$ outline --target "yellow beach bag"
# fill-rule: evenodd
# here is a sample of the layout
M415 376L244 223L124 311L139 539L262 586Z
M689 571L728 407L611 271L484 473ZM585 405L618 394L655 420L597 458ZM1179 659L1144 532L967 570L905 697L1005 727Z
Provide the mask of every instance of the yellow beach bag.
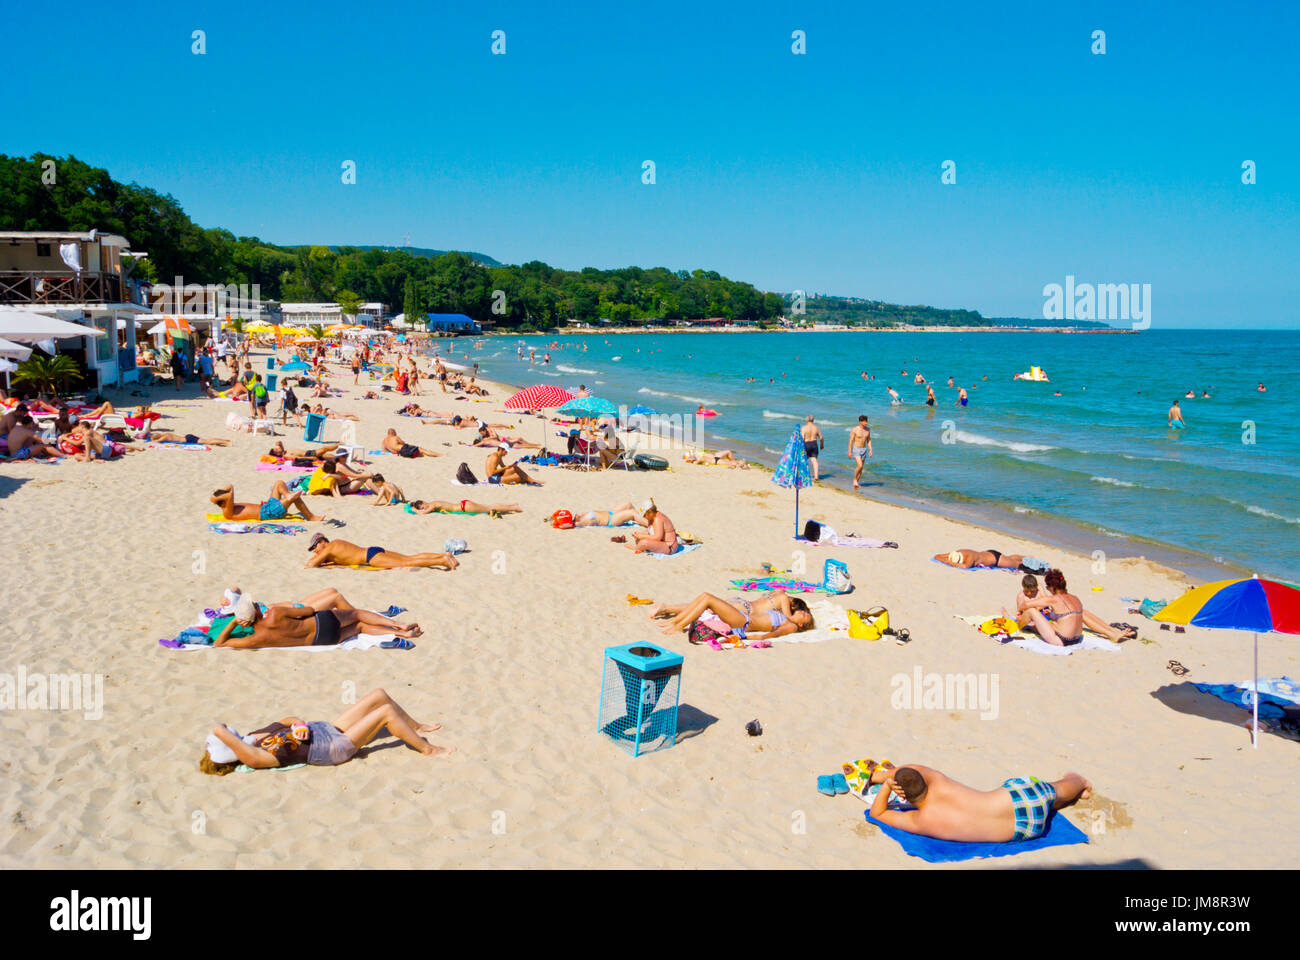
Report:
M882 606L877 606L865 611L847 611L849 622L849 637L856 639L879 640L889 628L889 612Z

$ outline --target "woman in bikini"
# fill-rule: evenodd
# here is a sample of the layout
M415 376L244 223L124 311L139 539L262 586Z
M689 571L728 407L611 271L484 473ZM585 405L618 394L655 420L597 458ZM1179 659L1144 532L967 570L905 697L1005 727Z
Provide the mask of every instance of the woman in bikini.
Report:
M682 605L659 604L648 614L651 619L671 617L670 622L662 629L666 635L687 630L693 623L711 613L729 626L743 639L758 641L771 639L810 629L815 625L813 617L805 601L782 592L770 592L752 601L742 597L727 600L705 592L688 604ZM753 631L762 631L758 636L748 636Z
M485 504L466 499L457 502L416 500L411 502L412 511L421 514L440 513L493 514L498 515L522 512L522 507L517 503Z
M590 510L580 513L574 512L574 527L580 527L601 526L606 527L618 527L631 522L643 527L649 526L645 517L634 508L632 502L625 502L612 509Z
M1016 600L1020 615L1016 618L1024 627L1032 626L1041 639L1052 645L1073 646L1082 641L1084 627L1116 643L1136 638L1138 632L1134 629L1120 630L1112 627L1093 614L1085 611L1079 598L1067 592L1066 580L1061 570L1053 568L1043 578L1049 594L1045 597L1039 596L1036 582L1031 585L1029 576L1022 582L1023 592Z
M199 765L202 773L223 776L234 771L242 764L255 769L267 769L305 764L328 766L344 763L384 731L429 757L444 756L454 752L454 748L440 747L432 744L419 735L439 730L442 724L418 722L381 689L376 689L338 716L334 722L306 721L297 717L286 717L251 733L243 739L224 724L217 724L208 738Z

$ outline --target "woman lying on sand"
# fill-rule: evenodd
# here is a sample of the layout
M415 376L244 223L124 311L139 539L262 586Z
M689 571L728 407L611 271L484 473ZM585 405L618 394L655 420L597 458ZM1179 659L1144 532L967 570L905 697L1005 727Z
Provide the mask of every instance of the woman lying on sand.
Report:
M752 601L746 598L726 600L704 592L688 604L682 605L659 604L648 615L652 619L672 616L671 622L662 629L666 635L686 630L695 622L710 613L728 625L743 639L766 640L810 629L814 626L814 619L804 600L790 597L785 592L772 592ZM759 636L749 636L750 631L765 631Z
M384 730L428 757L451 754L455 749L435 746L418 734L439 730L442 724L417 722L381 689L376 689L340 715L333 722L305 721L297 717L286 717L249 734L250 744L222 723L214 727L198 767L204 774L223 776L236 770L241 763L256 769L283 767L304 763L315 765L337 765L350 759Z
M498 515L524 512L518 503L485 504L466 499L454 502L425 500L412 501L411 505L413 512L421 514L444 513L491 514Z
M750 469L748 463L735 457L734 453L730 449L707 453L696 451L683 454L683 460L688 463L704 465L722 465L732 468Z
M645 517L635 509L631 502L625 502L611 509L593 509L585 511L558 511L543 519L558 529L567 529L575 527L619 527L631 522L644 527L649 525ZM569 514L566 520L563 514Z
M944 554L935 555L934 560L950 566L966 569L974 567L991 567L1018 568L1024 560L1023 555L1003 554L996 550L981 551L966 549L957 549Z

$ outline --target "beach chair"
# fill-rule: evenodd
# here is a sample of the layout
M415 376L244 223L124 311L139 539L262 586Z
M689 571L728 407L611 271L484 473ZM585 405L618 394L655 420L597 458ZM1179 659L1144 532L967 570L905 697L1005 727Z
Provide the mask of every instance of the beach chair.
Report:
M101 432L105 432L109 430L120 430L125 432L129 429L127 424L123 415L115 414L103 414L98 421L86 421L91 423Z
M340 440L335 452L337 457L347 465L352 465L354 458L359 461L364 455L364 446L357 443L356 436L356 423L352 421L345 421L340 428Z
M614 460L605 465L604 469L609 469L621 465L625 469L634 469L634 459L639 449L639 438L628 443L622 443Z

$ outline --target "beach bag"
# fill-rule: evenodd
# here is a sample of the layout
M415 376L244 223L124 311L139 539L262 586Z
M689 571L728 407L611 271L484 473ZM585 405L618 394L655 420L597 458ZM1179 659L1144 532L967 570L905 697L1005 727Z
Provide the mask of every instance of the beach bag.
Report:
M315 462L312 457L296 457L292 459L292 464L294 467L315 468Z
M821 535L821 531L822 525L816 521L810 520L806 522L803 533L803 539L814 542L819 542Z
M444 552L456 555L464 552L468 550L468 544L464 539L456 538L449 538L444 544Z
M457 481L464 485L476 485L478 482L477 478L466 463L462 462L457 469L456 476Z
M1036 574L1046 574L1050 568L1050 564L1045 561L1032 557L1023 557L1019 568L1022 572Z
M879 640L889 628L889 615L887 609L882 606L876 606L866 611L847 610L849 625L849 637L855 639Z
M835 594L847 594L853 590L853 585L847 565L839 560L827 559L824 568L823 586L829 592Z
M718 642L723 635L705 624L701 621L696 621L690 628L688 636L689 642L693 644L707 644L711 641Z

